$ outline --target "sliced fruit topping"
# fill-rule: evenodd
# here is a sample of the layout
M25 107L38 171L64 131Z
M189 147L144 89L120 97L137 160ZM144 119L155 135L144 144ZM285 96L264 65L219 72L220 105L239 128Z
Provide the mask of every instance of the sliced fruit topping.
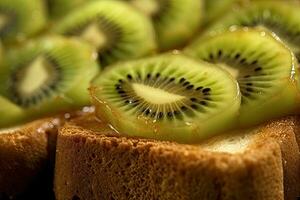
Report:
M99 68L95 59L94 53L88 45L71 39L65 39L58 37L50 37L37 40L29 43L19 48L14 49L8 52L3 65L0 69L0 80L2 84L0 87L0 93L8 98L16 104L26 110L28 115L40 116L45 114L49 114L54 112L63 111L85 105L89 103L89 98L87 88L89 87L90 81L98 72Z
M183 56L168 54L151 58L128 62L112 66L107 70L102 73L92 82L91 93L93 103L96 107L96 115L102 120L110 124L119 132L127 135L191 143L207 137L230 128L234 123L235 117L240 104L240 95L236 81L226 72L209 64L196 62Z
M242 95L242 102L240 112L240 122L242 126L247 126L259 123L271 119L293 113L297 107L299 95L297 86L299 83L298 71L296 70L297 62L293 53L281 42L274 37L268 32L264 30L254 29L240 29L233 31L228 31L217 34L209 34L200 38L184 50L187 54L201 60L216 64L220 67L228 71L237 79Z
M97 2L92 2L87 4L80 9L71 13L59 23L58 23L54 29L55 32L68 36L72 36L79 37L93 46L98 52L101 64L106 65L110 64L114 62L129 59L137 58L145 55L152 54L156 47L153 26L148 18L130 6L123 2L115 1L101 1Z

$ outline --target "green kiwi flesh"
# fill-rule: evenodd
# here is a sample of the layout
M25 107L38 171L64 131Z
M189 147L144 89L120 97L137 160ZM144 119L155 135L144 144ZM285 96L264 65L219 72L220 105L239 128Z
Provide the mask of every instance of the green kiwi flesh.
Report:
M219 65L219 67L226 69L236 78L239 83L240 90L242 94L242 101L240 111L240 126L249 126L260 123L267 120L291 114L295 111L299 103L298 90L299 80L297 66L297 60L292 52L276 37L272 36L269 32L264 29L248 29L244 28L220 33L208 34L203 36L186 48L185 53L195 58Z
M229 10L230 10L231 6L240 1L242 0L204 0L205 20L204 24L208 24L214 21L224 14Z
M208 30L211 31L222 29L227 29L233 26L242 26L255 27L260 26L264 27L277 34L293 51L298 59L300 59L300 5L292 2L289 2L276 0L274 1L257 1L252 3L244 8L230 14L226 17L219 21Z
M150 17L152 20L157 33L157 37L160 48L162 51L175 48L182 47L197 31L201 25L203 13L202 6L202 0L142 0L129 0L130 3L138 9Z
M30 36L32 36L38 32L43 29L46 23L46 11L42 0L0 0L0 39L4 42L14 42L17 40L21 40L25 39Z
M240 105L240 95L237 83L227 72L207 63L201 63L180 55L175 55L167 54L154 57L121 63L112 66L95 78L92 84L90 91L92 97L92 101L96 108L96 114L99 119L109 124L119 132L125 135L175 141L185 143L195 143L202 139L231 128L235 123L235 118Z
M98 52L99 62L105 66L114 62L141 57L153 53L156 48L155 35L153 26L148 18L124 2L104 0L102 1L92 2L84 6L79 10L72 12L53 28L55 32L67 36L71 36L78 37L86 41L94 47Z
M52 18L57 19L62 17L67 13L73 10L78 8L86 3L92 0L44 0L47 2L48 10Z
M27 116L37 117L63 111L89 104L89 97L87 89L92 78L98 73L99 69L96 59L95 53L89 45L76 40L57 37L46 37L29 42L22 46L11 50L7 52L3 63L0 69L0 94L6 97L11 101L25 110Z
M23 109L19 106L10 101L6 98L2 96L0 96L0 111L1 115L0 120L0 129L3 128L13 126L21 122L25 119L25 113Z

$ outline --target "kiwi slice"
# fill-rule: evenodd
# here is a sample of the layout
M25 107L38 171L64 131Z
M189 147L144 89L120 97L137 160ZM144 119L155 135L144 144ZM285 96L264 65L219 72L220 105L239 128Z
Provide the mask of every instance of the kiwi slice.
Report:
M125 3L120 1L114 1L104 0L102 1L92 2L87 4L80 9L71 13L65 18L54 28L56 33L62 34L66 36L72 36L79 37L92 45L97 50L100 63L105 66L114 62L128 59L132 59L147 55L152 53L156 47L153 27L149 19Z
M237 30L228 31L216 34L208 34L200 38L184 50L187 54L200 60L204 60L208 62L218 64L218 66L230 72L238 81L242 97L242 101L240 111L240 122L242 126L248 126L260 123L264 121L293 113L299 100L298 87L299 83L298 70L296 70L297 65L297 61L293 53L281 42L264 29L235 29Z
M160 48L162 51L175 48L182 47L197 31L201 25L203 13L203 4L202 0L138 0L126 0L145 14L149 16L152 20L157 33L157 37Z
M266 28L277 34L293 51L298 59L300 59L300 5L292 2L289 2L276 0L274 1L257 1L250 4L244 8L230 14L211 27L209 31L217 30L222 29L227 29L233 26L243 26L254 27L261 26Z
M62 17L67 13L75 9L89 1L92 1L90 0L46 0L49 12L52 18L58 18Z
M99 71L99 67L96 61L95 53L89 45L76 40L57 37L46 37L29 42L23 46L7 52L4 62L0 68L0 94L6 97L17 105L26 110L26 115L31 116L40 116L67 110L89 104L89 97L87 88L89 87L90 81Z
M135 136L165 140L172 140L184 143L192 143L197 142L202 139L230 128L234 123L235 118L240 105L240 94L237 83L227 72L207 63L200 63L183 56L168 54L119 64L112 66L95 78L92 84L91 91L92 101L96 108L96 114L99 119L109 124L120 133L131 136Z
M42 0L0 0L0 39L6 42L11 42L17 40L21 40L27 37L34 35L44 27L46 23L46 11Z

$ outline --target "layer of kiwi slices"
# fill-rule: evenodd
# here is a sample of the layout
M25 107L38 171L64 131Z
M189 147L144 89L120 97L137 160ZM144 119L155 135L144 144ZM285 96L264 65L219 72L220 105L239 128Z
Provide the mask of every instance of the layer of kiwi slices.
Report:
M234 78L238 81L242 97L239 120L242 126L248 126L260 123L264 121L296 112L299 102L299 96L298 92L299 80L297 66L297 60L292 52L280 41L269 32L263 29L252 29L244 28L218 33L208 34L199 38L199 39L185 49L186 54L201 60L215 64L231 73Z
M299 31L300 17L298 5L290 2L276 1L216 0L212 1L178 0L125 0L121 1L105 0L98 1L88 0L43 0L15 1L1 0L0 5L0 37L4 42L6 52L0 59L0 100L11 113L0 123L3 127L12 125L25 115L26 120L76 109L90 103L88 91L92 79L97 75L91 86L91 98L96 107L98 117L115 127L119 132L130 135L185 142L196 142L201 139L233 127L248 126L281 116L293 113L298 109L299 83L296 56L300 55ZM184 53L189 56L166 54L140 59L153 54L158 50L181 48L200 30L202 26L221 17L228 9L232 12L205 31L201 37L184 49ZM50 10L49 26L44 32L61 36L35 37L46 26L46 5ZM7 42L32 37L32 41L25 39L22 45L7 45ZM236 11L230 9L230 5L238 4L245 7ZM103 66L110 66L101 73L99 63ZM239 28L246 27L261 26L265 29ZM292 48L294 55L284 44Z
M82 6L80 10L75 10L55 25L54 32L67 36L80 38L87 42L97 50L100 63L105 66L113 63L119 61L141 57L153 53L156 48L155 35L153 27L149 19L132 7L124 2L118 1L105 0L101 1L91 2Z
M46 115L76 108L89 104L89 98L87 89L92 78L99 72L100 68L97 63L95 53L89 45L76 40L50 36L28 42L20 47L14 48L5 53L5 57L0 67L0 94L24 110L28 118L33 117Z
M167 54L150 58L133 61L114 65L99 74L92 84L90 91L92 97L92 101L96 107L96 114L99 119L109 124L120 133L132 136L136 136L166 140L173 140L188 143L195 142L232 127L240 105L240 95L237 83L231 75L225 71L208 63L197 62L184 56Z

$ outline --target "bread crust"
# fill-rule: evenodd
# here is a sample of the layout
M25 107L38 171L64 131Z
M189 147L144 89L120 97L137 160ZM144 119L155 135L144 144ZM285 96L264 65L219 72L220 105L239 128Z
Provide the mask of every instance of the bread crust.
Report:
M13 199L24 193L28 193L32 189L35 193L42 189L45 193L47 187L49 187L49 180L43 180L51 177L52 167L54 166L54 157L57 132L61 121L57 118L48 118L46 119L39 120L20 126L13 130L1 130L0 139L0 199Z
M285 200L293 200L300 196L300 156L299 147L297 141L297 137L299 133L300 125L298 122L298 117L288 117L283 119L274 121L269 123L264 126L261 126L262 139L266 140L271 137L275 139L279 144L281 148L282 156L283 159L282 162L284 173L284 180Z
M90 127L97 127L98 122L91 120L68 123L61 129L58 137L54 187L57 200L74 198L87 199L211 199L235 199L276 200L284 199L283 184L285 188L285 199L294 199L299 190L299 151L295 135L295 118L286 118L257 127L260 132L256 134L255 141L243 152L234 154L208 151L198 146L151 140L121 137L115 134L109 128L86 128Z

